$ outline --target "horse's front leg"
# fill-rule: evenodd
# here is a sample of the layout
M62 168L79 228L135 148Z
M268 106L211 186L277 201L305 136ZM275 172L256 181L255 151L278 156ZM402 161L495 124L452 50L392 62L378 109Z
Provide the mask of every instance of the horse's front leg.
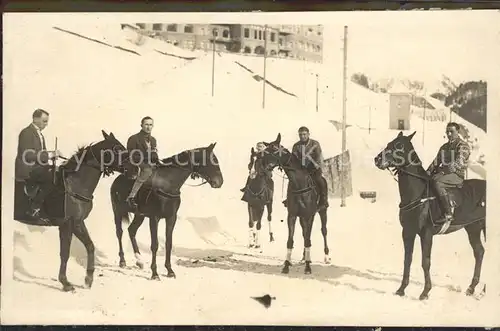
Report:
M470 296L470 295L474 294L476 286L479 284L481 272L483 258L485 250L481 241L481 228L477 227L475 223L468 228L466 226L466 231L467 231L470 244L473 250L475 260L475 264L473 276L471 283L466 291L466 295Z
M143 223L145 216L137 214L135 214L131 224L129 225L128 230L129 235L135 256L136 260L136 266L140 268L141 270L144 266L144 264L142 260L139 248L137 243L136 236L138 230Z
M421 231L420 235L422 252L422 266L424 274L425 283L423 291L418 299L423 300L428 299L429 295L432 285L430 274L431 259L431 255L433 240L433 235L432 230L433 230L431 226L427 226Z
M286 274L289 273L289 268L292 264L291 262L291 258L294 242L294 232L295 228L296 220L297 217L289 212L287 219L288 230L287 249L287 253L282 272Z
M269 232L270 243L274 241L274 238L272 228L272 203L273 203L272 201L266 205L267 211L267 216Z
M88 288L92 288L91 287L93 283L93 278L95 267L95 248L91 238L84 222L81 222L79 225L75 226L74 233L76 237L80 240L85 247L87 252L87 268L86 272L85 283Z
M69 258L70 250L71 243L73 234L73 219L68 219L64 224L59 227L60 247L60 266L58 280L63 286L63 291L67 292L75 290L74 286L68 281L66 273L67 269L67 263Z
M300 223L302 228L302 232L304 241L304 251L303 258L305 262L305 271L304 269L305 274L312 274L311 263L311 254L310 250L312 245L311 240L312 225L314 220L314 214L309 217L300 217Z
M401 284L399 288L395 294L401 296L405 296L405 290L409 283L411 266L415 240L416 236L416 229L408 226L403 227L402 235L404 246L404 267L403 276Z
M152 217L150 217L150 224L151 246L151 267L152 275L151 279L154 280L160 280L159 276L157 272L157 268L156 257L159 244L158 241L158 226L159 218L156 216Z
M249 225L248 242L248 246L249 248L253 248L255 245L255 236L254 223L255 225L253 208L248 202L247 206L249 222L248 225Z
M175 207L175 211L173 213L170 217L166 218L166 237L165 252L166 250L165 257L165 266L167 270L167 277L171 278L175 278L176 276L171 266L171 256L173 241L173 232L177 219L177 207Z

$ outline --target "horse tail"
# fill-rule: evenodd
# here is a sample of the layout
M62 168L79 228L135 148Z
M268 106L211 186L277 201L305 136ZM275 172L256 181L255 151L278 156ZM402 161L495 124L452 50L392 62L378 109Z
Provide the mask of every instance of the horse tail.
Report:
M113 215L114 213L115 226L121 223L130 224L129 214L126 208L120 200L120 192L118 188L120 181L120 176L112 184L110 189L110 193L112 205Z
M482 229L484 237L484 242L486 242L486 223L485 225Z

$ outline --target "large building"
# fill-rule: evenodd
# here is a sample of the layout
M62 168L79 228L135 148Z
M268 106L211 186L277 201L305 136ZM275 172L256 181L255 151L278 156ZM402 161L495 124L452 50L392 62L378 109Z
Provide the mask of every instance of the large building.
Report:
M135 23L145 34L149 34L183 48L207 50L212 50L212 41L215 35L215 47L217 51L263 55L274 57L284 57L317 62L322 62L323 30L322 25L252 25L230 24L175 24L153 23Z
M389 124L389 128L395 130L410 130L410 119L412 100L412 95L409 93L390 93L390 99Z

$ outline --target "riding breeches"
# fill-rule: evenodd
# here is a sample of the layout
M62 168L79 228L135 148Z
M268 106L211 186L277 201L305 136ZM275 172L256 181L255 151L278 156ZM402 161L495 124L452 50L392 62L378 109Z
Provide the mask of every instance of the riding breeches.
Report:
M326 198L328 193L328 189L326 180L322 175L322 174L321 170L317 170L311 173L311 174L313 181L314 179L315 184L318 188L320 194L325 198Z
M135 197L137 193L142 186L149 178L152 174L154 169L151 165L143 163L143 164L139 165L140 170L138 175L130 192L129 197Z
M433 185L435 190L437 194L441 196L443 195L447 195L447 193L446 189L449 188L457 187L463 184L463 179L459 176L457 174L453 173L447 174L439 173L433 176Z

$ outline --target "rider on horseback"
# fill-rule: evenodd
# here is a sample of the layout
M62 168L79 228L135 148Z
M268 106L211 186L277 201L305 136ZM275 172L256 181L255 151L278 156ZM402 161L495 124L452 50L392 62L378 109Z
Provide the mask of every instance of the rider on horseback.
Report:
M319 190L320 199L319 201L318 210L324 209L328 208L328 189L326 181L322 175L323 157L321 147L319 142L309 138L309 129L303 125L298 131L300 140L293 145L292 149L292 153L296 155L301 162L302 166L308 170L316 186Z
M32 119L32 123L21 131L18 138L18 150L15 165L15 177L17 181L31 182L39 186L40 189L32 202L31 207L27 214L32 217L40 217L40 210L44 200L51 191L53 187L53 175L51 170L52 166L49 164L49 160L53 160L62 154L58 151L47 151L44 137L41 131L48 125L49 117L49 113L42 109L37 109L33 112Z
M127 149L129 153L131 163L139 167L140 169L139 173L127 198L127 202L135 209L137 208L137 204L135 200L137 193L142 186L149 178L152 174L154 169L157 164L161 164L157 152L157 141L151 134L154 124L152 117L146 116L141 121L141 130L140 132L129 137L127 144Z
M254 164L254 167L257 173L263 173L265 174L267 178L269 183L271 184L273 183L272 176L272 171L264 169L262 165L261 161L259 158L266 147L263 142L258 142L256 145L256 152L257 158ZM241 192L245 192L250 182L250 176L248 176L247 179L245 186L241 189L240 190ZM251 166L252 161L249 165L250 168ZM251 168L248 169L251 170Z
M460 187L463 183L467 167L468 159L470 155L470 149L467 143L459 137L459 133L460 125L454 122L449 122L446 128L446 134L449 141L441 146L437 155L427 170L427 173L432 177L435 190L438 196L439 201L442 208L445 212L445 221L450 222L453 220L453 216L452 205L446 188Z

